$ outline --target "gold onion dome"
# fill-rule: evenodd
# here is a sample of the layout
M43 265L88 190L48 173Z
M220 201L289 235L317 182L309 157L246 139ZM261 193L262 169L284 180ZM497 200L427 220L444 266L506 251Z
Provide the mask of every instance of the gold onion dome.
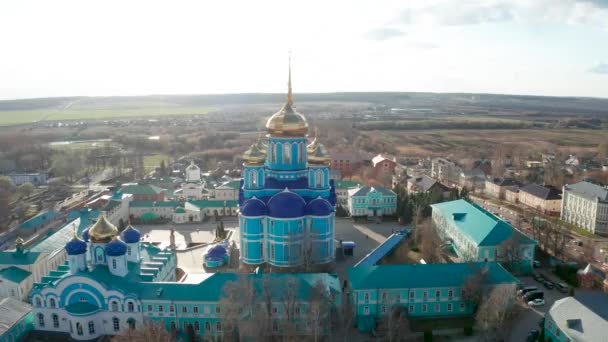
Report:
M266 161L267 146L263 144L260 138L255 143L251 145L249 149L243 154L243 158L245 163L252 164L262 164Z
M306 118L297 112L293 107L293 99L291 83L291 68L289 65L288 93L287 96L287 100L283 107L276 113L269 118L266 124L266 127L271 136L279 136L302 137L306 135L308 131L308 124Z
M91 242L107 242L111 240L118 235L118 230L116 226L111 223L106 219L105 215L102 214L94 225L90 228L88 232Z
M25 242L21 237L17 237L15 241L16 244L19 245L23 245Z
M323 144L319 143L316 136L312 143L307 146L308 162L314 164L324 164L328 165L331 161L331 157L328 152L326 148Z

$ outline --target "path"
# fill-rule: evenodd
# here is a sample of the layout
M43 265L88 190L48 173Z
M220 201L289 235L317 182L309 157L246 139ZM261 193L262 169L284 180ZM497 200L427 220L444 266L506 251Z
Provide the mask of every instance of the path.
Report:
M366 227L358 225L353 225L353 227L370 238L376 241L381 244L385 241L386 241L386 237L378 233L377 233L370 229Z

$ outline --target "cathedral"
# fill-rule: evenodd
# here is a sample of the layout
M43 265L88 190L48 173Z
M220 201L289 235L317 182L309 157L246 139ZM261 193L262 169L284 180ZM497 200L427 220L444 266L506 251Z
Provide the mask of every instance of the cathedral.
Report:
M308 144L308 134L309 126L305 117L295 110L293 100L290 69L286 102L280 110L269 118L266 124L267 134L265 140L259 139L244 153L243 176L239 199L240 213L239 223L241 236L240 247L240 258L242 263L249 266L267 265L276 270L328 265L334 261L335 211L336 198L334 183L330 178L329 167L331 159L325 147L315 138Z

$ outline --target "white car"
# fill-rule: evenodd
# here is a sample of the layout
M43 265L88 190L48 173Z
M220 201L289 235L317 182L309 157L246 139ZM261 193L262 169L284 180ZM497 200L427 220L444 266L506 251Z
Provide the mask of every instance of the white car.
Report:
M534 301L529 301L528 304L530 306L541 306L545 304L545 303L544 299L536 298L538 299L532 300Z

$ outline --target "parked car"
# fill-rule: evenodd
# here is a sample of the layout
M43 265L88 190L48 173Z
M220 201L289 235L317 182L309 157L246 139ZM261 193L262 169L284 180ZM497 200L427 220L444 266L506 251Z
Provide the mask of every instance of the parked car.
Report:
M526 339L526 342L533 342L537 341L537 340L539 336L539 331L537 330L531 330L528 335Z
M553 289L555 287L553 283L550 281L546 280L543 284L544 284L545 288L549 289Z
M545 303L544 299L538 298L528 302L528 305L531 306L541 306L545 304Z
M535 260L533 262L533 267L536 268L540 268L542 266L540 262L541 261Z
M567 293L569 290L569 286L563 283L558 283L557 285L556 283L556 287L560 292L565 293Z
M536 291L531 291L527 293L523 296L524 301L527 302L532 301L537 298L544 299L544 292L539 290L534 290Z
M543 281L543 279L542 275L538 273L534 273L533 276L534 280L539 281L539 282Z
M518 291L518 294L523 296L524 295L529 292L538 290L538 288L534 286L528 286L523 288Z

